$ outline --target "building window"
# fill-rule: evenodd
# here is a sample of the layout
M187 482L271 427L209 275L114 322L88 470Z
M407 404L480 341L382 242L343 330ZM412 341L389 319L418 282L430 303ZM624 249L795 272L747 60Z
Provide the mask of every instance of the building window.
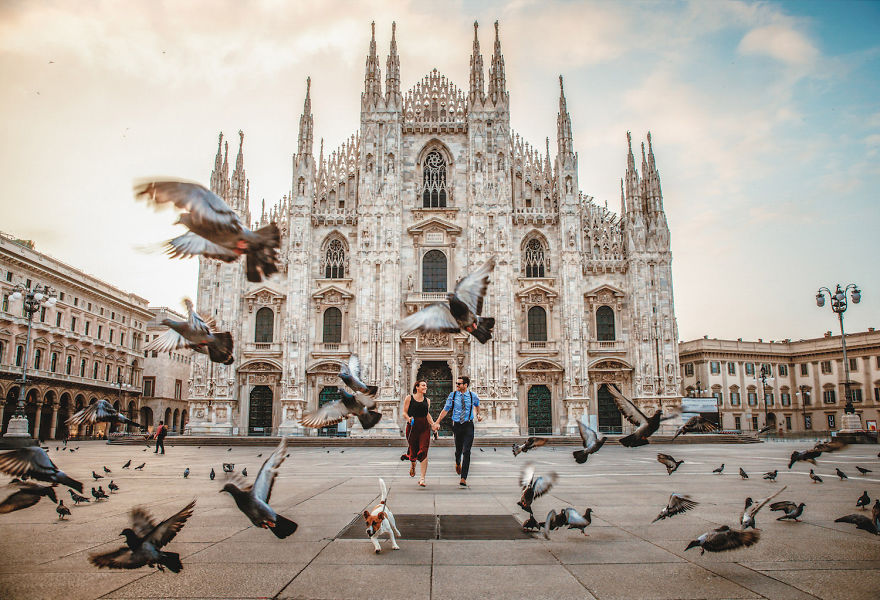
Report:
M756 392L754 392L750 391L749 393L748 391L748 402L749 406L756 406L757 404L757 396Z
M57 353L52 353L50 359L50 371L54 373L55 371L56 373L57 365L57 360L58 356Z
M108 339L109 343L113 343L114 331L115 330L111 329L109 331Z
M694 375L694 367L693 363L686 363L684 366L685 376L690 377Z
M597 341L614 341L616 338L615 323L615 315L613 309L608 306L602 306L597 309L596 314Z
M770 392L765 392L764 395L764 401L767 406L773 406L775 403L774 393L772 391Z
M445 254L438 250L431 250L425 254L422 264L422 292L447 292L447 260Z
M773 370L772 369L771 365L767 363L765 363L761 365L761 369L766 376L767 377L772 377Z
M540 278L545 276L545 272L549 269L545 259L545 249L540 240L536 238L531 238L526 245L523 260L524 265L525 277L530 278Z
M787 431L792 429L792 423L790 414L785 416L786 427Z
M745 363L745 373L748 375L754 375L755 373L755 368L753 363Z
M781 365L778 365L778 372L780 376L787 376L788 374L788 370L787 365L783 364L779 364Z
M257 311L255 319L255 343L272 343L274 332L274 313L269 307L262 307Z
M80 370L80 377L85 377L86 367L86 359L81 359Z
M120 333L120 339L119 344L122 346L124 346L125 337L125 333Z
M806 430L811 430L812 428L812 419L811 415L805 415L804 418L804 426Z
M862 388L850 388L847 392L848 397L850 402L856 403L860 403L863 401L862 392Z
M47 311L46 307L41 307L40 312L40 322L44 323L45 321L46 315L46 311Z
M811 395L809 390L803 390L802 395L802 402L804 406L808 406L811 405Z
M728 362L727 365L727 371L729 375L735 375L736 373L736 364L733 362Z
M144 389L143 393L144 397L153 397L155 388L155 377L144 377L143 380Z
M62 325L62 315L59 311L56 315L56 321L55 326L57 327L61 327Z
M529 309L527 316L528 324L528 341L547 341L547 323L546 312L544 308L539 306L534 306Z
M23 365L24 350L24 346L18 345L16 350L16 354L15 365L19 367Z
M830 430L835 428L836 426L835 414L827 414L827 419L828 429Z
M71 321L70 330L73 332L77 331L76 330L76 321L77 321L76 317L71 317Z
M791 397L790 393L786 392L781 392L781 400L782 406L790 406L791 404Z
M2 301L2 310L5 312L9 312L9 295L4 293Z
M740 393L738 392L731 391L730 394L730 402L732 406L738 406L740 403Z
M93 303L89 302L87 304L87 310L90 311L92 310L92 304Z
M831 374L832 370L831 363L831 361L822 361L820 364L821 373L824 374Z
M836 393L834 389L823 390L823 402L826 404L834 404L836 401Z
M93 365L93 369L92 378L97 380L98 376L99 364L96 360Z
M719 391L714 391L716 392L712 392L712 396L716 399L716 403L720 405L721 404L723 404L723 392Z
M438 150L433 150L427 154L424 161L422 193L423 208L441 208L446 207L447 203L446 161Z
M752 428L753 430L757 430L759 429L758 424L758 416L753 414L752 419Z
M88 336L90 331L90 322L88 321L87 320L84 324L84 335Z
M72 359L71 355L66 357L65 373L70 376L72 369Z
M105 367L105 381L110 381L109 376L110 378L110 368L111 368L110 364L106 364Z
M874 387L874 400L876 403L880 403L880 387ZM2 345L0 345L0 356L2 356Z
M715 375L720 374L720 362L716 361L710 361L710 370L711 374Z
M338 239L334 239L329 242L324 255L324 277L330 279L339 279L345 277L345 248L342 241Z
M741 430L741 417L739 416L735 416L734 419L734 429L737 430Z
M97 338L98 339L100 340L102 336L102 325L98 325Z
M179 380L175 380L174 389L174 398L179 400L182 399L182 380L177 379Z
M34 369L37 370L41 369L42 350L37 347L34 354Z
M856 358L850 358L848 359L849 363L849 368L850 372L857 372L858 370L858 359Z
M341 343L342 317L342 313L338 308L330 307L324 312L323 319L323 343Z
M801 376L808 376L809 374L809 367L808 363L804 363L800 364L800 372Z
M10 282L11 282L13 278L13 274L11 271L7 271L6 274L6 280Z

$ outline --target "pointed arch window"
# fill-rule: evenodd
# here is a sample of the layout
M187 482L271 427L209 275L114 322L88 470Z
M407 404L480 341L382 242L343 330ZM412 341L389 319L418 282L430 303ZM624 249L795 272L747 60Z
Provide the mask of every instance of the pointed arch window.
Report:
M436 150L431 150L424 159L422 192L423 208L445 208L447 204L447 176L446 161L440 152Z
M323 268L325 278L330 279L340 279L345 277L345 247L342 241L338 239L333 239L328 244L324 255Z
M596 313L597 341L613 341L616 339L615 332L615 318L613 309L608 306L602 306L597 309Z
M438 250L431 250L424 255L422 267L422 292L447 292L447 260L445 254Z
M269 307L262 307L257 311L255 321L255 343L272 343L274 330L274 313Z
M549 260L547 259L544 246L538 238L532 238L526 245L523 260L525 275L528 278L536 278L545 277L545 273L549 270Z
M532 306L529 310L527 315L528 323L528 341L547 341L547 321L546 312L544 308L540 306Z
M337 307L330 307L324 312L323 321L323 343L341 343L342 319L342 313Z

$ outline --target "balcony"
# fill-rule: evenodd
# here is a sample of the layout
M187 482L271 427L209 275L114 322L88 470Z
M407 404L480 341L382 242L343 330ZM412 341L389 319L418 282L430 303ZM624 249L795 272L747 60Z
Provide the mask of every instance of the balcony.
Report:
M624 340L603 341L593 340L589 340L589 352L592 354L626 354L626 344Z
M519 354L536 355L552 355L558 353L556 341L520 341Z
M347 357L351 353L349 345L350 344L344 343L314 342L311 354L313 358L332 357L338 358Z
M274 354L280 355L282 352L282 347L281 343L265 342L249 342L244 344L244 353L250 355L257 354L261 355Z
M27 372L28 386L34 385L36 380L46 380L74 385L83 385L102 389L107 393L119 393L120 387L115 381L107 381L103 379L94 379L90 377L84 377L66 374L62 371L54 372L44 369L38 369L28 368ZM20 381L22 368L6 364L0 366L0 373L13 374L16 376L14 381ZM140 388L137 388L129 384L122 384L121 390L128 392L140 392Z
M513 209L512 214L514 224L531 224L536 225L557 224L557 214L551 211L547 211L542 207L517 207Z

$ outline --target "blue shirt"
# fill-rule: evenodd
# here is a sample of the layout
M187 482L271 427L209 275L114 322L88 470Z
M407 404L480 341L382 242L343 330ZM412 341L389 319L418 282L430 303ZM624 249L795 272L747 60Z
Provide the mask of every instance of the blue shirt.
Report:
M480 400L476 393L470 391L463 393L456 391L449 394L443 410L449 413L451 409L451 417L453 422L466 422L473 420L473 406L480 406Z

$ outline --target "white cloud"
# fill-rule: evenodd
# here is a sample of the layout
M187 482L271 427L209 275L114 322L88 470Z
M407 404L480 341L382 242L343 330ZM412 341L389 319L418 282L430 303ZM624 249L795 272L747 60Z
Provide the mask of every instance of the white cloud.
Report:
M819 57L819 51L805 35L785 25L772 24L757 27L749 31L742 39L738 47L739 52L746 55L766 55L789 65L802 66L811 64Z

